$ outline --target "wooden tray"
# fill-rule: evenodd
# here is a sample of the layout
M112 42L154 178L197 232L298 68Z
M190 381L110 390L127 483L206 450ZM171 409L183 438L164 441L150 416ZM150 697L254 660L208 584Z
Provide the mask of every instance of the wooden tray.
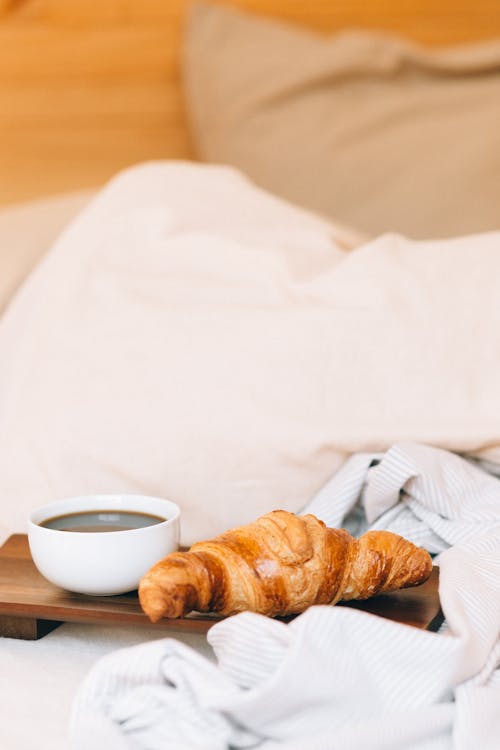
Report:
M155 627L161 630L205 633L220 617L197 614L178 620L162 620L153 626L140 608L136 591L125 595L109 597L94 597L73 593L59 588L46 581L37 570L32 560L26 535L12 535L0 549L0 636L32 640L40 638L64 622L104 624L133 624L137 626ZM434 568L431 578L421 586L374 598L361 602L351 602L343 604L421 629L436 630L443 620L438 593L438 569Z

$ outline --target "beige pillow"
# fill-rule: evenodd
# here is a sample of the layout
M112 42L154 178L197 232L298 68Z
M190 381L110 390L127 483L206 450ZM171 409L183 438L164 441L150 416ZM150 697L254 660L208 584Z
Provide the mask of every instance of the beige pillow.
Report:
M411 43L376 33L350 31L327 37L224 7L203 5L195 8L187 27L184 62L187 101L199 154L207 161L227 163L244 170L258 184L290 200L372 234L394 230L416 238L457 235L500 228L500 41L453 48L428 50Z
M15 291L46 252L64 227L88 202L95 191L85 190L14 205L0 209L0 315L6 307Z

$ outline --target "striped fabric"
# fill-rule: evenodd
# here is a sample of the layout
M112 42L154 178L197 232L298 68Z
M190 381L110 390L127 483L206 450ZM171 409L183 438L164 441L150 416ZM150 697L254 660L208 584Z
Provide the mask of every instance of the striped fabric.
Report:
M140 748L151 750L220 750L257 747L266 750L492 750L500 749L500 481L477 466L454 455L422 445L399 444L382 456L355 455L306 508L332 526L345 525L358 534L369 528L388 528L439 554L441 600L447 627L439 634L421 631L348 608L312 607L289 625L247 612L216 624L207 635L217 661L213 663L171 638L115 652L98 662L83 684L75 702L70 733L72 750L105 747L109 750Z

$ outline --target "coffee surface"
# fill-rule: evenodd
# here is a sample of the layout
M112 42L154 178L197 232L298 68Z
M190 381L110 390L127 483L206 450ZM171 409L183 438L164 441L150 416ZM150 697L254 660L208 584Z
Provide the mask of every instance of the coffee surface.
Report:
M131 511L99 510L60 515L50 518L38 524L45 528L64 531L89 533L123 531L142 528L164 522L166 519L155 515Z

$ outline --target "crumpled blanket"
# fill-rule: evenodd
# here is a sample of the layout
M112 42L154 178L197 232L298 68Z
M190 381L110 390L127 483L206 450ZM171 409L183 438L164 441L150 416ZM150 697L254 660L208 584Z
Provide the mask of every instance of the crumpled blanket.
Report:
M207 636L217 659L214 663L171 638L117 651L99 661L83 683L75 702L70 730L71 750L92 748L162 750L219 750L256 747L266 750L406 750L499 750L500 738L500 480L458 456L420 444L398 444L382 456L355 454L303 511L316 514L331 525L343 524L358 534L368 527L393 530L439 554L435 561L440 567L440 596L446 624L439 633L421 631L353 609L323 606L312 607L289 624L244 612L214 625Z

